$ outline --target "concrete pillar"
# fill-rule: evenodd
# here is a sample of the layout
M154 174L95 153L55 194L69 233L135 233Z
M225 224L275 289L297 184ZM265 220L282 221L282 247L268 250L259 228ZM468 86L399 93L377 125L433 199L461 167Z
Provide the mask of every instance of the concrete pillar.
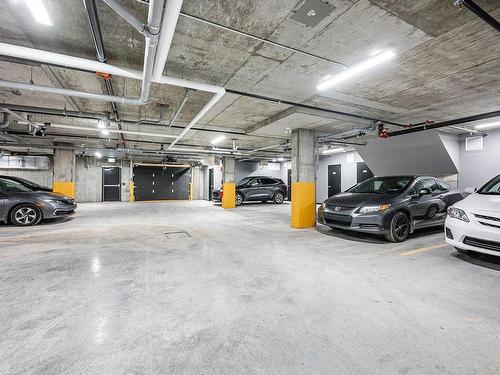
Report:
M315 140L314 131L306 129L296 129L292 131L292 160L291 164L292 174L292 185L291 190L292 194L291 203L291 226L295 228L305 228L314 227L316 223L315 174Z
M235 157L223 157L223 187L222 208L235 208L236 189L235 178Z
M76 192L75 183L75 151L72 149L64 149L54 148L53 167L53 191L59 193L64 194L68 196L75 197ZM72 148L73 144L57 143L55 146Z

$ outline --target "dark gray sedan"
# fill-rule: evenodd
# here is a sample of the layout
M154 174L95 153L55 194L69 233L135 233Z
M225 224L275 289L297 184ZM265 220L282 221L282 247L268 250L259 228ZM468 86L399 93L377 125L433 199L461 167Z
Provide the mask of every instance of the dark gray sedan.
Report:
M20 226L28 226L38 224L41 220L57 218L73 214L77 206L72 198L60 194L41 191L35 191L29 188L25 184L6 178L0 178L0 222L10 223Z
M390 176L388 177L373 177L356 185L345 192L331 197L324 202L318 210L318 222L332 227L354 231L384 235L390 242L403 242L414 229L443 225L448 207L465 198L460 192L451 190L447 184L437 179L427 176Z

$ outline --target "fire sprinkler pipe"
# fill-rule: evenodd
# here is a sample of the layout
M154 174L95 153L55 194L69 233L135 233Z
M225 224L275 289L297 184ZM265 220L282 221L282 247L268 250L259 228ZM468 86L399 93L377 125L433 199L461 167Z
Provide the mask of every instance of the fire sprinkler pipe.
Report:
M100 132L104 130L108 131L110 133L123 134L154 137L169 138L175 138L176 135L165 134L161 133L153 133L136 131L132 131L117 129L108 129L110 128L103 129L91 127L77 126L62 124L51 124L50 127L55 128L61 128L87 131Z
M459 6L464 6L475 14L491 26L498 31L500 31L500 23L494 18L473 1L471 0L455 0L455 4Z
M5 43L0 43L0 55L8 56L21 59L35 61L52 65L62 66L96 72L97 71L105 73L112 74L138 80L142 80L142 71L119 67L91 60L25 47L18 46ZM212 98L191 121L180 135L175 139L169 147L173 147L216 103L224 95L226 91L223 87L202 83L195 82L172 77L164 76L157 78L153 77L153 82L204 91L211 92L215 94Z
M85 92L76 90L59 88L25 83L4 80L0 80L0 87L23 90L34 92L41 92L66 96L77 97L101 101L108 101L131 105L143 105L142 99L138 99L123 97Z

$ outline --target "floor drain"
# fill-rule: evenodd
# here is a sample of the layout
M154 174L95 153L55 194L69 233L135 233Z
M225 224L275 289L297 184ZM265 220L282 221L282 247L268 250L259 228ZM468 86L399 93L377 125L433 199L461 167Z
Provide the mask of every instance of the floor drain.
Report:
M166 235L168 239L186 239L191 238L191 236L188 232L184 231L174 231L170 232L166 232L165 235Z

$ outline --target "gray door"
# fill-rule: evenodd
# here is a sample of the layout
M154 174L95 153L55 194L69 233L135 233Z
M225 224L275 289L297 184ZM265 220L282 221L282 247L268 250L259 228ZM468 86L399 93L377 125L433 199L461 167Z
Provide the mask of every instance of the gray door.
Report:
M260 200L262 192L261 191L260 179L256 178L256 179L251 180L245 189L245 196L246 200Z
M335 165L329 165L328 168L328 197L330 197L341 192L341 166L342 165L339 164Z
M102 167L102 201L121 201L121 167Z
M260 179L261 187L261 195L262 199L268 199L268 200L272 199L273 195L273 187L277 185L277 181L271 178L262 178Z

